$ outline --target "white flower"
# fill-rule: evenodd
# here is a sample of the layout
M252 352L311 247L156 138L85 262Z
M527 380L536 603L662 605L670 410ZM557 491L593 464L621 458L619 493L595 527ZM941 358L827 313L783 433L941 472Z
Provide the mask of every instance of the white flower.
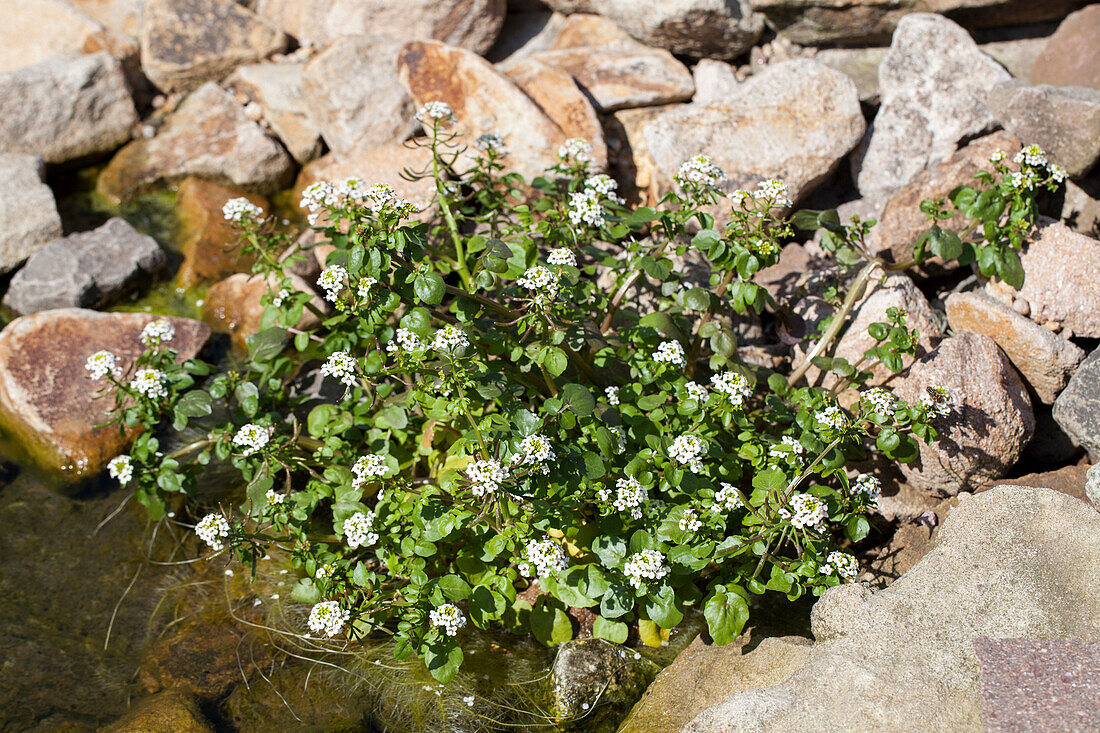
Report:
M317 284L321 289L325 291L325 299L331 302L335 303L348 277L348 273L346 269L339 265L334 265L324 269L317 280Z
M628 577L630 584L636 588L640 588L644 585L646 580L658 580L667 575L670 569L665 563L665 556L657 550L645 549L628 557L624 564L624 574Z
M500 153L504 153L504 141L501 136L491 133L486 133L479 136L476 141L476 146L481 150L486 152L491 151Z
M1010 185L1019 190L1032 190L1039 184L1039 178L1033 169L1025 169L1024 171L1014 172L1008 176L1008 181Z
M196 524L195 531L198 536L215 551L221 550L224 546L224 540L230 536L230 527L225 517L217 513L210 513Z
M941 417L947 416L951 412L951 408L954 397L950 390L942 386L935 384L931 384L925 388L925 393L920 400L920 404L927 409L930 415Z
M706 450L706 443L697 436L684 434L675 438L669 449L669 457L678 463L689 466L696 473L702 469L702 464L699 458Z
M544 473L548 471L546 464L555 460L556 456L547 436L536 434L525 437L519 444L519 451L513 459L514 465L534 465L538 472Z
M751 195L748 191L739 189L732 192L728 196L732 204L733 208L740 208L745 200L751 197Z
M826 557L826 562L820 569L821 574L827 575L835 573L842 578L850 580L854 580L857 576L859 572L859 566L857 558L850 554L838 551L833 551Z
M626 439L625 432L622 427L616 426L609 426L608 429L615 438L617 442L617 452L620 454L626 450Z
M610 501L612 505L617 511L624 512L628 511L634 519L640 519L642 515L642 509L648 498L648 491L635 477L623 477L616 480L615 491L615 499L611 501L611 490L606 487L602 488L596 493L601 501Z
M158 369L147 368L138 370L129 385L138 393L143 395L152 400L167 397L166 374Z
M395 352L399 350L407 352L424 351L427 347L416 333L406 328L398 328L395 333L394 340L388 343L386 347L387 351L391 353Z
M726 178L725 174L719 167L714 164L708 156L700 154L683 163L674 177L675 182L683 188L714 188Z
M607 174L599 174L587 178L584 183L584 190L593 191L604 197L621 205L626 202L616 193L619 184Z
M240 197L228 200L224 205L222 210L224 218L232 223L239 224L246 220L260 220L263 216L263 210L258 206L252 203L246 198Z
M757 191L753 192L753 197L759 200L769 201L778 206L787 207L793 205L788 194L788 187L786 183L782 181L774 179L770 179L761 183Z
M808 527L821 531L824 529L824 523L827 517L825 504L814 496L806 493L796 493L791 498L787 507L779 509L779 514L790 521L791 525L797 529Z
M547 258L547 262L552 265L565 266L565 265L575 267L577 263L576 256L572 250L565 248L556 248L550 252Z
M377 515L372 511L366 513L358 512L344 520L343 529L347 545L352 549L371 546L377 543L379 536L373 529L373 522Z
M175 335L175 329L169 320L159 319L145 324L140 337L140 341L146 346L155 348L166 342L171 341Z
M581 138L572 138L565 141L563 145L559 147L558 156L561 160L566 161L571 159L578 163L582 163L593 162L592 154L594 150L593 146L586 140Z
M464 331L457 327L452 325L446 325L436 331L431 347L434 350L452 353L469 346L470 342L468 337Z
M688 394L688 398L696 401L700 403L706 402L708 398L709 392L706 386L693 381L685 382L685 390Z
M540 302L551 300L555 297L558 291L558 275L545 267L536 265L530 268L516 281L519 286L535 293L535 299Z
M475 700L475 695L467 695L462 698L464 704L471 708L474 704Z
M580 225L582 222L594 228L601 228L606 222L606 212L602 205L600 194L592 189L570 193L570 207L567 213L572 224L576 226Z
M107 466L110 477L117 479L120 485L124 486L129 483L133 475L133 465L130 456L126 455L120 455L108 462Z
M278 492L273 489L269 489L265 494L268 506L275 506L282 505L285 501L286 496L283 494Z
M357 362L348 351L339 351L330 355L326 361L320 368L320 374L335 379L350 388L356 386L358 379L356 371Z
M844 412L836 405L827 407L815 415L817 421L824 425L837 431L843 430L848 424L848 419Z
M1052 180L1058 183L1062 183L1066 178L1068 174L1065 168L1051 163L1049 170Z
M702 527L702 523L694 509L689 507L684 512L678 524L679 528L683 531L693 533L698 531Z
M281 307L287 298L290 297L291 293L288 289L282 287L271 299L271 304L275 307Z
M1039 167L1047 165L1047 160L1044 152L1038 145L1032 144L1023 148L1014 156L1013 160L1018 164L1025 164L1035 167Z
M439 606L430 611L429 618L432 625L441 629L448 636L454 637L460 629L464 627L466 623L466 619L459 609L453 604L448 603Z
M611 406L618 406L620 403L619 393L620 387L616 386L610 386L605 388L605 392L608 402Z
M726 482L721 482L719 491L715 493L714 502L716 511L732 511L744 506L743 502L739 493L734 486Z
M339 634L350 619L350 611L341 607L337 601L325 601L315 604L312 608L308 620L308 628L315 633L322 633L329 637L333 637Z
M449 104L441 101L429 101L417 112L415 117L417 121L430 126L438 122L441 125L453 124L457 121L454 113Z
M752 392L752 388L747 378L739 373L728 371L718 374L712 375L711 382L714 389L719 392L727 395L731 404L739 407Z
M893 393L881 387L874 387L864 392L862 396L871 406L876 413L884 417L893 417L897 408L897 399Z
M770 449L769 453L770 457L783 459L786 458L793 458L801 462L800 456L804 453L804 448L798 440L790 436L783 436L780 443L774 444Z
M498 491L501 483L507 480L510 476L510 470L495 459L483 459L472 462L466 469L467 475L471 482L471 489L474 495L479 497Z
M330 183L322 181L318 181L306 187L303 191L300 204L302 208L309 210L315 214L323 207L335 206L338 201L338 195L334 187Z
M851 484L851 489L854 494L862 494L872 501L877 502L881 492L881 484L878 478L872 475L864 473L860 473Z
M360 279L360 280L357 286L357 296L361 299L369 298L371 289L378 283L377 279L372 277L367 277Z
M544 578L568 567L568 560L565 552L561 545L551 540L544 540L540 541L532 540L527 543L525 550L525 559L529 567L533 566L536 577Z
M323 580L332 577L335 571L335 567L330 564L324 564L317 568L315 574L315 578Z
M686 367L686 362L684 350L682 346L678 341L672 340L660 342L658 347L653 353L651 357L653 361L670 364L674 366L682 367Z
M233 443L244 448L242 455L250 455L263 448L269 443L274 431L274 426L262 426L254 423L250 423L243 426L238 430L233 439Z
M102 350L93 354L86 359L85 369L89 372L89 376L93 379L100 380L108 374L111 374L116 377L120 375L120 369L118 365L117 358L111 351Z
M1003 150L997 149L990 155L989 159L993 164L999 163L1005 160L1006 154Z

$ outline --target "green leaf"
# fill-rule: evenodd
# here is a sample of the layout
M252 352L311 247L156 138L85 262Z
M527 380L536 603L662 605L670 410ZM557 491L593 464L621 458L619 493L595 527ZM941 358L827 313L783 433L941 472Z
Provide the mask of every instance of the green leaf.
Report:
M579 417L591 415L595 408L596 403L594 397L587 387L580 384L570 383L561 388L560 397L565 407L570 410Z
M772 467L759 472L753 477L752 484L753 488L771 492L778 491L787 487L788 481L784 473L780 469Z
M320 590L315 584L313 578L301 578L296 583L291 593L291 599L297 602L308 604L315 604L321 600L321 594Z
M439 579L438 586L445 596L449 599L455 601L467 600L470 596L472 591L470 585L463 579L455 575L445 575Z
M586 478L593 480L599 479L605 475L607 470L603 460L596 452L586 451L582 456L584 464L584 474Z
M622 644L626 642L629 632L629 626L625 623L607 619L602 616L597 616L594 622L592 632L594 637L604 639L613 643Z
M1006 247L1002 255L1002 258L997 261L997 267L998 275L1005 283L1018 290L1023 287L1025 275L1022 263L1017 253L1014 249Z
M192 390L183 395L176 404L175 409L178 413L190 418L205 416L211 414L211 398L210 394L202 390Z
M551 346L546 349L542 358L542 364L553 376L559 376L564 372L568 365L568 358L565 352L557 347Z
M591 543L592 550L604 567L615 568L625 559L627 552L627 543L619 537L611 535L599 535Z
M675 627L683 618L683 612L678 608L675 589L663 584L657 587L656 591L649 592L645 597L645 607L646 615L661 627L667 629Z
M249 417L255 416L259 408L259 399L257 386L251 382L244 382L237 387L234 393L235 397L243 412Z
M425 664L433 678L444 684L449 683L458 671L463 661L463 653L459 644L453 639L449 637L441 641L431 644L426 648L424 658Z
M710 294L708 290L700 287L692 287L684 293L683 300L685 307L692 310L703 311L708 309L710 304Z
M433 270L417 277L414 283L413 289L420 301L428 305L434 305L441 302L445 293L445 285L441 276Z
M733 641L740 635L749 616L749 606L746 598L740 594L726 589L712 593L704 603L704 616L707 621L709 634L715 643L719 645L724 645Z
M285 328L280 327L271 327L246 338L250 358L255 364L269 361L282 352L287 340Z
M570 640L573 635L571 621L560 602L541 595L530 613L530 625L532 632L536 639L547 646L554 646Z
M604 594L600 606L600 615L610 619L619 618L633 610L635 603L635 595L631 586L621 585L611 585Z
M400 430L407 427L408 421L406 410L396 405L390 405L378 411L375 416L375 425L383 429L395 429Z

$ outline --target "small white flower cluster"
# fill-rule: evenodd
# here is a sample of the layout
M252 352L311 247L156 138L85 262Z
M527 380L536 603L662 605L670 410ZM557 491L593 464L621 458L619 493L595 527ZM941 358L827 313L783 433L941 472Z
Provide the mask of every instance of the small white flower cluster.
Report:
M648 491L635 477L621 477L616 482L616 496L611 505L618 511L629 511L633 519L640 519L642 515L642 508L648 498ZM596 494L601 501L611 501L611 490L607 487L601 487Z
M357 459L353 465L351 470L354 475L353 486L356 489L360 489L370 478L379 477L383 477L388 472L388 468L385 464L385 455L381 454L368 454Z
M1031 169L1027 169L1023 171L1014 172L1009 175L1007 180L1012 187L1019 190L1034 190L1038 185L1040 181L1039 176Z
M570 266L575 267L577 264L576 254L571 250L566 248L556 248L550 252L547 258L547 262L552 265L563 266Z
M392 353L398 351L411 352L422 351L428 348L416 333L403 327L400 327L396 330L394 340L388 343L386 347L387 352Z
M290 290L283 288L271 297L271 304L277 308L281 307L287 298L291 296Z
M375 512L371 511L366 513L357 512L343 521L343 530L347 544L352 549L371 546L377 543L380 535L373 531L373 523L376 517Z
M1043 167L1047 165L1047 159L1044 151L1038 145L1032 144L1024 147L1014 156L1013 160L1018 164L1025 164L1036 167Z
M117 479L120 485L124 486L129 483L133 475L133 465L130 456L126 455L120 455L108 462L107 466L110 477Z
M496 134L490 133L486 133L479 136L476 141L476 145L478 149L487 152L491 151L499 153L504 153L504 141L502 137Z
M453 124L457 122L456 116L449 104L441 101L429 101L416 113L415 119L425 125L432 125L437 122L442 125Z
M884 417L893 417L897 408L897 399L895 395L888 390L881 387L874 387L864 392L862 396L871 406L876 413Z
M1060 183L1064 182L1068 175L1068 173L1065 168L1055 164L1050 164L1048 167L1051 177L1055 182Z
M739 493L734 486L726 482L721 482L719 491L715 493L714 502L716 510L720 512L725 511L731 511L743 507L744 505Z
M283 504L286 498L285 494L280 493L270 488L265 495L268 506L278 506Z
M712 375L711 382L715 390L727 395L731 404L739 407L752 392L752 388L747 378L736 372L729 371Z
M676 437L669 449L669 457L678 463L689 466L694 473L702 470L702 463L699 457L706 452L706 443L697 436L684 434Z
M567 213L572 224L578 226L583 223L597 229L602 227L606 222L606 212L601 203L601 196L593 189L570 193L570 207Z
M825 408L815 415L815 419L820 423L836 431L844 430L848 425L848 419L844 412L837 406L833 405Z
M458 327L451 325L446 325L435 332L431 348L438 351L453 353L469 346L470 342L466 333Z
M528 542L525 548L525 562L520 565L520 573L526 576L530 576L533 567L535 577L544 578L568 567L568 560L565 552L561 545L548 539L543 541L532 540Z
M769 457L782 459L789 458L793 458L801 462L801 456L805 450L801 443L796 439L790 436L783 436L780 443L772 445L769 452Z
M593 191L601 196L621 205L626 202L617 193L618 185L617 181L607 174L598 174L587 178L584 183L584 189L588 191Z
M510 477L510 470L495 459L483 459L472 462L466 469L467 475L471 482L471 489L474 495L479 497L499 491L500 485Z
M110 374L116 377L120 375L120 369L118 365L117 357L111 351L101 350L88 357L85 364L85 368L89 373L90 378L98 380Z
M531 465L536 467L536 471L545 474L548 470L546 464L555 460L556 456L549 439L545 435L535 434L526 437L519 443L519 451L513 459L514 465Z
M588 163L593 161L592 154L594 150L593 146L586 140L582 138L572 138L565 141L565 143L559 147L558 154L559 159L566 161L572 160L578 163Z
M726 178L724 172L712 162L708 156L700 154L683 163L673 177L676 183L683 188L695 187L702 188L714 188Z
M315 574L315 578L322 580L327 579L332 577L335 571L335 567L330 564L324 564L317 568Z
M160 370L148 368L136 371L130 385L136 392L152 400L163 398L169 396L166 384L166 374Z
M626 449L626 437L624 429L619 426L609 426L608 429L616 440L617 453L622 454Z
M378 283L378 279L371 277L365 277L360 279L357 285L357 295L361 300L370 297L370 293L374 285Z
M878 478L872 475L864 473L860 473L851 484L851 489L854 494L862 494L872 501L877 502L881 492L881 483Z
M432 625L442 629L446 635L452 637L457 635L458 631L466 625L466 619L459 609L453 604L448 603L439 606L430 611L429 618Z
M339 634L350 619L350 611L341 607L337 601L325 601L315 604L312 608L308 620L308 627L312 632L325 635L329 637L333 637Z
M263 216L263 210L258 206L252 203L247 199L243 197L239 197L228 200L222 208L224 219L236 224L240 224L245 220L260 220Z
M551 300L558 294L558 275L545 267L537 265L530 268L516 281L519 286L535 293L535 301L544 302Z
M991 154L989 158L990 162L996 164L1002 162L1006 159L1006 154L1002 149L997 149Z
M953 397L952 393L945 387L935 384L931 384L925 388L925 393L921 398L920 404L927 409L930 414L934 416L943 417L950 414Z
M684 386L689 398L703 404L708 399L709 391L706 386L693 381L688 381Z
M808 527L821 531L824 527L824 523L827 516L825 503L808 493L796 493L791 498L787 507L779 509L780 516L790 521L791 525L797 529Z
M321 208L335 206L339 201L339 196L335 187L330 183L323 181L318 181L304 188L300 202L301 208L307 209L315 215ZM311 218L311 225L316 222Z
M320 368L320 374L335 379L348 387L354 387L358 382L357 371L357 362L348 351L338 351L330 355L326 361Z
M340 292L344 289L345 282L348 278L348 273L346 269L339 265L335 265L324 268L317 281L317 285L325 292L325 299L336 304Z
M826 563L819 568L822 575L829 575L835 573L842 578L850 580L854 580L857 576L859 572L859 564L857 558L851 554L838 551L833 551L826 557Z
M274 426L263 426L252 422L241 427L234 436L233 443L245 449L241 453L246 456L261 450L270 442L275 430Z
M629 557L624 564L624 573L628 578L631 585L636 588L641 588L647 580L659 580L669 573L670 569L665 562L665 556L658 551L650 549L644 549Z
M697 513L693 508L689 507L684 512L678 524L681 531L695 533L702 527L702 522L699 518Z
M666 363L680 367L686 367L685 353L683 347L678 341L672 340L668 340L660 343L652 355L652 360L657 362Z
M216 552L224 548L224 540L230 536L230 526L225 517L217 513L210 513L196 524L195 531L200 538Z
M171 322L165 319L160 319L150 322L145 325L140 336L140 341L148 347L156 348L162 344L171 341L175 335L175 330Z
M609 405L614 406L620 405L620 400L619 395L620 387L616 386L610 386L605 388L605 394L608 401Z
M762 200L769 201L778 206L787 207L791 206L792 202L789 197L789 192L787 184L781 180L773 179L769 179L760 184L757 190L751 195L758 200Z

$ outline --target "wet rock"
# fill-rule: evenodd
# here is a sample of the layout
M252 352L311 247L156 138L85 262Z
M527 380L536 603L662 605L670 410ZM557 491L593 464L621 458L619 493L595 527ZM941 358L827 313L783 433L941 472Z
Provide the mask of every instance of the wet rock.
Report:
M119 61L104 51L88 55L68 54L0 75L0 96L6 99L18 99L20 104L5 104L0 111L0 153L19 152L37 155L49 163L58 163L112 150L128 140L138 117Z
M146 75L160 90L167 92L192 90L207 81L217 81L225 77L237 66L258 61L283 50L287 40L280 31L245 7L231 0L147 0L142 13L141 48L141 64Z
M1032 68L1030 80L1032 84L1048 84L1056 86L1074 86L1100 89L1100 45L1095 41L1100 34L1100 7L1092 4L1071 14L1062 21L1055 33L1051 35Z
M582 717L597 703L632 703L644 692L653 664L645 660L636 660L633 653L622 647L594 637L566 642L561 646L550 672L553 715L558 720L570 720Z
M291 661L265 669L266 683L238 686L229 696L223 706L225 717L239 733L268 733L272 731L300 731L311 733L369 730L372 714L378 712L373 696L365 694L348 694L346 673L333 673L321 665Z
M48 242L60 236L62 232L61 221L51 189L44 183L45 167L41 158L32 155L15 153L0 153L0 273L9 272Z
M939 436L930 446L920 442L920 454L915 462L899 466L905 478L917 488L942 495L953 495L1005 476L1016 463L1034 431L1035 421L1026 387L1007 358L992 339L975 333L964 332L945 340L933 351L914 365L910 373L896 388L897 395L912 403L918 402L930 385L945 387L951 394L950 414L933 421Z
M292 174L292 161L283 148L246 115L241 106L226 92L211 81L188 95L153 138L134 141L120 150L101 173L97 181L97 190L109 199L118 201L155 186L195 176L261 193L274 192L287 184Z
M987 288L996 296L1025 300L1030 305L1030 318L1041 324L1050 322L1071 330L1074 335L1089 338L1100 338L1100 289L1095 284L1100 281L1100 241L1073 231L1060 222L1042 221L1038 232L1028 242L1020 257L1025 273L1024 286L1018 291L1000 281L991 282Z
M697 104L720 104L733 95L741 82L737 79L735 68L727 63L721 61L709 59L702 59L692 68L692 74L695 87L695 92L692 101Z
M148 690L174 689L203 703L217 702L227 696L236 686L245 682L242 654L249 660L249 670L253 662L266 661L264 652L259 645L242 641L243 629L232 624L204 622L156 642L147 651L140 673L141 683Z
M981 171L992 171L990 156L996 149L1005 152L1009 160L1021 147L1020 140L1010 133L1000 131L971 142L942 161L918 173L907 183L889 197L875 218L877 222L868 239L868 245L875 253L892 262L903 262L912 258L914 246L921 235L930 225L926 214L919 209L921 201L947 197L956 187L973 183L975 174ZM924 262L917 273L924 275L936 275L959 268L956 262L945 263L936 256ZM960 214L940 223L942 228L961 232L973 222Z
M411 134L416 124L414 117L416 111L413 100L398 77L397 62L402 44L385 36L342 36L307 63L302 74L302 86L311 115L330 149L338 153L345 153L360 147L376 147L391 142L400 142Z
M1094 460L1100 461L1100 349L1096 349L1084 359L1064 390L1055 402L1053 412L1054 419L1075 441L1087 450Z
M889 193L902 187L928 165L951 154L960 141L992 129L996 121L984 103L988 90L995 83L1011 78L1009 73L981 51L964 29L941 16L923 13L906 16L899 24L888 52L879 70L882 106L853 162L858 190L865 196Z
M547 4L556 11L571 13L592 13L606 17L642 43L686 56L732 59L748 51L760 36L764 28L764 17L753 12L752 3L741 0L548 0Z
M179 241L184 260L177 272L176 281L181 287L192 287L199 284L218 281L233 273L250 271L253 259L243 256L238 246L238 233L224 217L222 208L229 199L243 197L261 208L266 216L269 212L269 203L264 197L192 177L179 184L176 211L179 222Z
M1088 498L1097 509L1100 510L1100 464L1089 468L1086 475L1085 491Z
M878 104L880 100L879 79L879 68L890 49L883 47L870 47L868 48L841 48L821 49L813 56L814 60L847 75L855 83L861 103Z
M999 83L989 93L986 104L1003 126L1022 140L1039 145L1053 162L1063 166L1071 177L1076 177L1090 170L1100 156L1100 90L1077 87L1062 88L1045 85L1032 87L1019 80Z
M145 313L103 313L82 309L68 308L40 312L13 320L0 333L0 422L40 464L76 480L96 473L128 444L134 431L121 434L117 426L102 425L109 419L107 412L114 402L95 398L102 384L89 379L84 365L88 357L103 348L116 354L122 367L128 368L144 348L138 338L144 325L158 317ZM186 318L169 318L177 331L171 346L179 351L181 360L196 356L211 331L206 325Z
M805 664L784 683L740 693L704 712L683 728L684 733L771 733L794 730L982 730L978 672L972 641L979 636L1093 640L1100 638L1100 582L1092 568L1100 559L1100 514L1079 500L1047 490L1027 487L1001 487L963 500L939 529L935 546L919 563L888 588L873 594L855 584L830 588L814 608L812 623L817 641Z
M320 132L311 115L313 111L308 104L302 89L303 63L280 63L276 64L256 64L239 67L225 83L229 88L242 92L262 108L264 119L297 162L304 164L320 156L322 147Z
M0 29L0 73L31 65L68 52L83 52L105 34L105 28L92 18L62 0L6 0L4 7L4 22Z
M417 41L406 44L401 54L398 67L402 79L419 107L435 99L448 103L456 115L459 129L472 141L482 134L497 134L504 138L510 167L530 179L543 174L545 169L558 161L557 150L568 137L546 114L509 79L483 59L470 52L436 42Z
M260 277L237 272L213 286L207 292L203 305L204 319L218 332L229 334L239 351L247 352L247 338L260 331L266 303L261 300L268 293L278 289L278 280L273 277L267 281ZM304 330L316 327L320 321L315 314L307 309L296 326ZM299 292L314 293L307 282L294 275L290 275L292 287ZM319 296L314 295L312 302L317 311L324 312L326 305Z
M167 257L155 240L138 232L122 218L112 218L99 228L50 241L31 255L24 267L14 275L2 304L20 315L54 308L76 307L97 309L103 308L152 283L167 265Z
M762 180L777 178L788 183L791 198L795 203L827 178L863 135L865 124L854 84L843 74L809 60L793 60L770 66L741 85L722 104L690 105L665 112L644 127L645 142L664 186L670 185L671 178L683 162L702 152L708 155L726 173L726 190L755 188Z
M998 344L1043 403L1051 404L1068 382L1072 374L1086 354L1083 350L997 301L976 293L954 293L946 299L946 310L949 323L956 333L968 331L988 336Z
M481 54L490 48L497 36L505 16L506 0L258 0L255 4L255 11L300 41L324 45L344 35L372 34L385 36L400 42L423 39L434 39Z
M102 733L163 733L167 731L174 733L209 733L212 729L200 712L194 700L181 692L167 691L146 698L138 702L132 710L115 723L102 729Z

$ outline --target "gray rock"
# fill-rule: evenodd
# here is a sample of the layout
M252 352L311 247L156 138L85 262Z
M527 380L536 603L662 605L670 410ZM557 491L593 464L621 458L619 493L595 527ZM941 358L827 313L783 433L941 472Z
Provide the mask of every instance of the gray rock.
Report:
M1043 37L1026 38L992 41L978 44L981 51L994 59L1008 70L1014 78L1026 80L1030 77L1033 68L1039 55L1047 43L1047 38Z
M986 106L985 100L989 87L1010 77L1009 73L981 51L964 29L941 16L921 13L906 16L899 24L889 51L878 71L882 104L868 135L853 161L858 190L865 196L892 192L905 184L928 165L951 154L960 141L992 129L996 121Z
M737 78L734 67L722 61L707 59L701 59L692 70L695 92L692 101L697 104L720 104L735 93L740 83Z
M53 58L34 65L0 75L0 98L19 102L4 104L0 111L0 152L22 152L37 155L50 163L58 163L112 150L126 142L138 117L120 63L106 51L86 55L70 54Z
M1003 126L1027 144L1037 144L1046 151L1052 161L1064 167L1070 176L1076 177L1085 173L1094 166L1100 156L1100 90L1078 87L1030 86L1019 80L1012 80L995 85L987 97L987 105Z
M123 219L113 218L93 231L77 233L49 242L30 256L25 266L16 273L3 300L3 305L22 315L48 309L69 307L104 308L143 286L150 285L167 264L166 255L154 239L138 232Z
M878 104L880 100L879 79L879 68L890 49L884 47L870 47L866 48L841 48L821 49L813 56L814 60L842 72L851 78L855 84L861 101L870 104Z
M302 76L302 87L312 118L332 151L343 154L357 148L371 148L403 140L411 134L416 124L414 101L398 77L397 60L401 50L401 43L382 36L346 36L338 39L306 64Z
M1090 353L1080 365L1067 386L1055 402L1053 412L1054 419L1067 433L1089 452L1094 461L1100 461L1100 348Z
M45 167L42 159L32 155L16 153L0 153L0 273L9 272L25 260L38 249L62 233L61 221L51 189L44 183Z
M550 673L553 715L559 720L571 720L583 717L596 703L633 702L644 692L650 674L655 672L653 663L646 660L635 660L633 653L618 645L596 638L586 638L565 642L559 649Z
M304 63L277 63L240 66L226 82L227 87L244 93L263 110L264 118L297 162L304 164L319 156L322 148L320 131L311 117L311 111L303 92L302 77Z
M1086 474L1086 483L1085 487L1086 495L1095 507L1100 511L1100 463L1089 468Z
M1086 503L1057 492L1029 487L1001 486L963 500L940 526L934 548L889 588L872 594L852 585L837 586L823 595L811 618L818 641L805 664L781 684L743 692L701 714L683 728L683 733L774 733L793 731L982 731L982 714L978 668L972 641L981 636L1100 641L1100 577L1094 570L1100 559L1100 515Z
M1091 184L1084 182L1080 185L1071 180L1066 180L1065 185L1062 209L1058 218L1075 231L1095 239L1100 238L1100 192L1096 187L1098 182L1094 175Z
M866 128L854 83L841 73L803 58L772 65L739 86L722 104L689 105L664 112L643 127L644 141L665 189L682 163L701 152L707 154L726 173L726 190L755 188L762 181L776 177L788 183L791 199L796 202L828 177L842 159L856 145Z

